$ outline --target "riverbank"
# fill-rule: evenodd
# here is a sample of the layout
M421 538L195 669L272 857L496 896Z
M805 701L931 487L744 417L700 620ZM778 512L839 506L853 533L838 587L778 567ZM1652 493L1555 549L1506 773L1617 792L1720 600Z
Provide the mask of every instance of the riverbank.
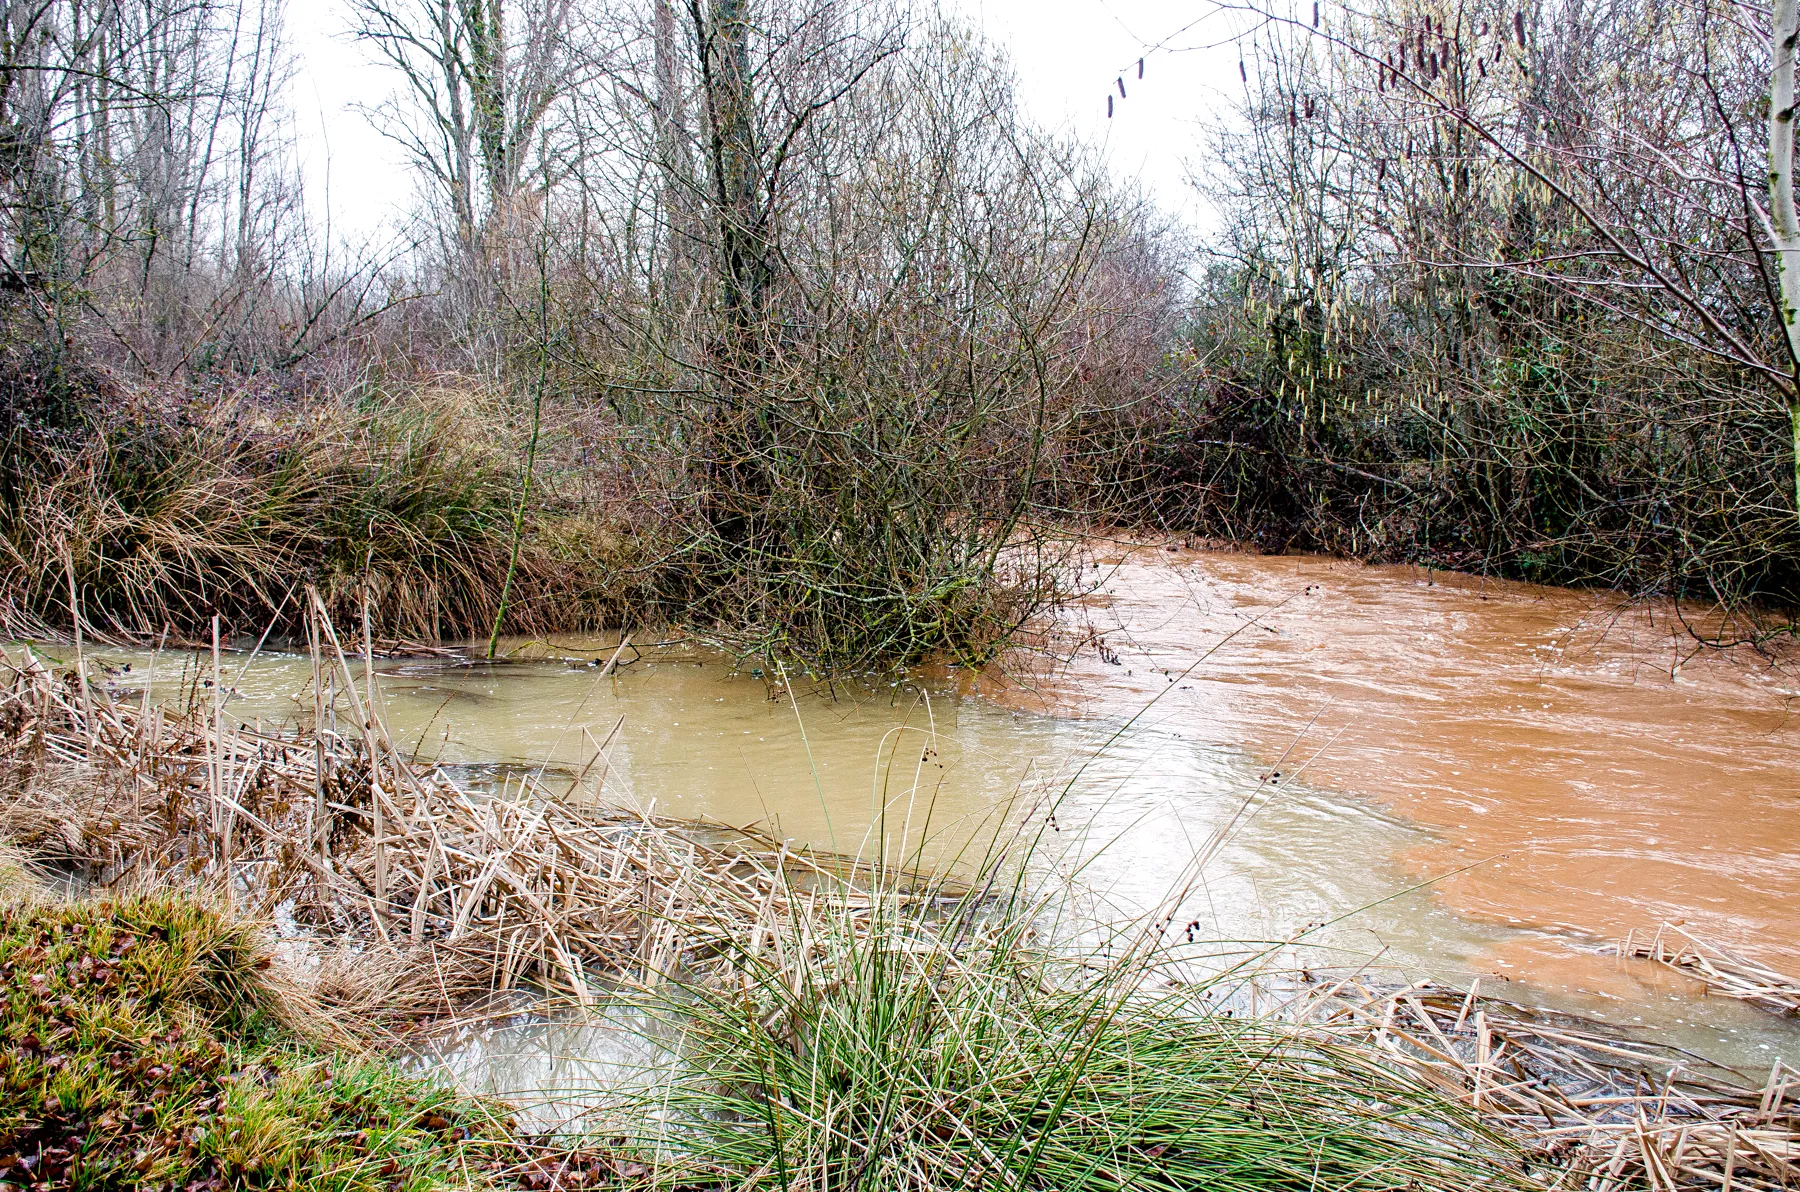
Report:
M375 634L390 641L484 637L506 603L508 623L526 632L595 626L636 594L617 569L630 564L629 542L606 535L593 511L568 502L535 502L514 536L519 501L514 450L520 431L504 401L476 386L443 385L362 394L359 401L154 389L99 402L84 422L59 434L15 434L0 455L1 628L18 636L69 635L78 622L90 639L208 641L216 615L226 636L254 637L270 628L298 635L305 611L299 597L311 585L342 624L358 625L366 607Z
M717 483L713 465L691 459L693 426L631 423L577 402L524 406L490 380L436 376L372 380L347 392L298 395L227 383L223 388L156 385L92 395L64 425L21 424L0 445L0 633L25 639L72 636L124 644L304 637L303 591L314 588L334 619L398 648L526 634L677 625L743 657L779 657L802 671L892 670L932 656L978 664L1056 598L1070 537L1027 516L1026 504L999 496L966 470L897 457L904 483L940 493L914 507L803 467L799 476L767 476L741 494Z
M0 1106L0 1183L22 1188L119 1187L202 1189L281 1187L353 1190L403 1188L416 1192L467 1186L470 1174L505 1168L517 1160L516 1139L499 1108L461 1100L441 1085L405 1078L391 1062L352 1049L329 1018L313 1013L257 931L177 894L65 902L37 901L13 883L13 903L0 912Z
M358 666L331 650L316 665L338 684L322 734L256 729L217 713L203 694L186 709L118 699L80 675L14 659L2 717L8 753L6 833L34 859L105 887L162 872L204 881L276 925L314 1004L383 1038L405 1035L503 984L534 983L580 1005L626 996L690 1042L654 1099L615 1103L598 1137L627 1139L661 1184L693 1172L650 1163L679 1137L684 1151L737 1186L787 1166L790 1187L840 1187L848 1175L880 1187L1160 1187L1529 1187L1559 1167L1646 1171L1670 1145L1700 1174L1731 1166L1738 1187L1791 1176L1793 1122L1786 1083L1735 1092L1716 1074L1681 1076L1666 1055L1603 1040L1569 1050L1579 1025L1531 1019L1493 999L1424 989L1381 991L1335 980L1296 1002L1308 1012L1243 1018L1243 982L1180 981L1167 919L1126 924L1071 953L1041 934L1051 905L1028 895L1020 868L992 867L974 899L965 886L901 885L777 847L721 849L696 827L559 803L519 774L479 798L459 793L447 774L414 766L357 692Z

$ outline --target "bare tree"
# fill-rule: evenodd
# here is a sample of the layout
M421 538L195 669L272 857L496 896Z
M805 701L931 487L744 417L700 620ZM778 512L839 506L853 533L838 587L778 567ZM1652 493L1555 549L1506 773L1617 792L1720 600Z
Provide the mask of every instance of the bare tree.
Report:
M279 0L199 4L178 0L11 0L0 8L0 120L8 147L0 163L0 232L14 317L34 321L52 354L89 337L145 375L165 378L197 367L259 368L290 357L296 345L280 328L318 323L295 312L305 280L295 271L310 254L282 100L291 70Z
M1800 5L1793 0L1776 0L1771 14L1770 47L1772 65L1768 121L1769 230L1779 278L1777 316L1784 331L1790 374L1786 395L1792 442L1796 513L1800 516L1800 214L1796 210L1794 178L1795 67L1796 43L1800 38Z
M1168 295L1162 278L1138 292L1102 281L1143 230L1143 210L1108 186L1096 161L1034 130L1015 108L1011 78L989 48L950 21L915 21L885 3L692 0L679 10L652 3L611 17L603 75L612 85L573 96L571 173L552 198L551 217L564 221L558 292L569 381L601 390L645 467L636 508L668 509L669 588L682 601L845 661L947 648L975 656L1040 606L1054 569L1007 570L1048 543L1031 520L1059 473L1057 460L1095 401L1119 401L1112 357Z
M397 141L439 187L448 205L455 241L468 253L479 255L489 231L507 234L506 223L546 132L545 124L554 104L570 85L575 58L571 46L574 0L355 0L356 35L401 77L401 93L371 114L380 130Z

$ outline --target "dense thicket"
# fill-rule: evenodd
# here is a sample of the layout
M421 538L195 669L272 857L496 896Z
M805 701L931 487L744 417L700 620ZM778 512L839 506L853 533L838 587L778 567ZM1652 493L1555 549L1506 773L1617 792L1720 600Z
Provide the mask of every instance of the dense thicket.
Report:
M1168 325L1168 274L1145 268L1145 219L1078 150L1035 131L1016 111L1009 74L970 33L937 19L911 20L883 5L760 6L721 3L614 30L613 91L579 91L567 118L582 150L569 184L584 200L560 211L542 267L579 285L551 285L548 323L570 329L552 348L552 373L602 391L618 432L677 480L651 485L679 544L662 589L678 605L763 627L763 646L805 640L832 662L943 651L976 658L1039 607L1053 584L1053 560L1033 501L1084 410L1155 379L1158 358L1143 346Z
M34 79L67 84L40 103L30 156L3 180L15 201L4 244L20 282L7 325L27 349L14 371L29 401L11 418L8 486L14 621L69 621L73 602L113 631L197 630L216 607L249 631L302 581L370 591L377 620L393 633L487 634L488 630L628 616L684 619L749 650L791 650L828 665L984 654L1054 593L1055 554L1034 501L1087 412L1155 384L1175 298L1145 209L1112 186L1084 151L1037 131L1017 113L1009 72L990 49L957 25L878 2L750 0L603 6L556 0L454 5L358 0L357 35L397 81L393 102L368 115L409 152L426 182L408 250L396 265L277 252L288 239L324 243L290 205L279 230L263 214L292 196L263 163L267 84L286 69L275 0L182 7L160 0L60 0L9 9ZM501 416L431 426L437 443L473 440L451 468L413 468L418 434L390 432L392 394L415 406L425 385L503 394ZM132 163L166 163L98 195L91 160L117 152L93 123L92 76L126 96ZM257 432L195 442L185 401L142 401L144 390L240 402ZM341 489L322 503L255 480L269 471L324 470ZM148 65L109 53L132 21L182 48ZM143 456L157 491L187 496L178 528L142 508ZM58 346L90 372L60 414L37 398L69 390ZM360 403L373 445L342 449L343 402ZM405 497L352 495L410 475ZM86 247L100 209L111 258ZM569 565L561 584L543 583L544 558ZM167 197L170 162L194 175ZM491 467L497 437L517 467ZM178 244L161 210L179 206Z
M1081 148L1022 117L1006 63L956 22L886 0L353 1L354 35L395 84L391 101L366 113L419 167L418 213L397 248L348 250L307 220L281 95L291 68L280 0L0 0L0 542L4 619L17 632L81 622L109 634L205 634L215 612L239 633L294 618L307 583L387 636L456 638L650 620L683 622L743 652L791 652L823 666L983 656L1056 596L1064 529L1095 520L1731 602L1800 599L1800 391L1781 282L1800 292L1800 223L1769 174L1793 121L1771 118L1770 14L1726 0L1546 0L1267 8L1244 41L1243 102L1211 135L1204 178L1221 214L1190 281L1154 215Z
M1233 537L1368 556L1424 558L1471 570L1731 599L1800 596L1793 437L1794 360L1781 331L1768 172L1769 15L1728 0L1551 0L1447 5L1380 0L1360 10L1331 3L1277 10L1245 47L1245 100L1237 121L1217 135L1207 183L1224 217L1201 282L1193 335L1201 366L1190 400L1176 404L1150 461L1164 517Z

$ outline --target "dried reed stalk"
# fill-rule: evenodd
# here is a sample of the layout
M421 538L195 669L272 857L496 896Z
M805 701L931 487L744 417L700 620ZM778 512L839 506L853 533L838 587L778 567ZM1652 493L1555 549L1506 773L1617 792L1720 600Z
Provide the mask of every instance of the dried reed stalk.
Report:
M1699 939L1675 924L1662 924L1647 942L1639 942L1634 932L1617 946L1620 956L1649 959L1702 981L1711 993L1748 1002L1775 1013L1800 1016L1800 980L1709 942Z
M1347 1037L1380 1049L1423 1081L1478 1111L1483 1119L1520 1139L1562 1187L1618 1192L1624 1188L1758 1190L1790 1189L1800 1182L1800 1072L1778 1060L1760 1084L1669 1046L1629 1041L1579 1020L1529 1010L1503 1001L1430 983L1382 990L1351 978L1302 997L1303 1016Z
M316 599L314 726L275 729L232 722L216 685L212 701L195 698L184 712L123 698L94 683L83 702L79 675L59 673L30 649L0 655L0 768L5 774L0 829L20 840L56 838L55 856L101 884L153 870L209 879L235 896L244 910L362 946L427 955L444 1002L530 980L589 1001L602 980L661 980L785 916L796 891L841 874L842 864L776 849L749 833L558 801L532 774L509 779L497 795L468 791L441 769L416 770L388 736L385 722L359 690L347 660ZM342 715L355 727L337 733Z

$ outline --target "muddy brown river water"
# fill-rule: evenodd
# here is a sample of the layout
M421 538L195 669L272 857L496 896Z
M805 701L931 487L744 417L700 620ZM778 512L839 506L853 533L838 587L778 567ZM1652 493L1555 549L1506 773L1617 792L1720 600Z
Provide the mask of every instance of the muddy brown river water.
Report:
M1094 903L1127 918L1153 909L1236 952L1269 951L1278 963L1362 965L1459 982L1646 1030L1747 1070L1800 1056L1800 1026L1723 998L1650 963L1619 961L1611 944L1627 931L1669 922L1792 971L1800 968L1800 720L1793 715L1800 671L1748 650L1700 651L1667 607L1622 606L1616 597L1331 560L1183 550L1100 548L1091 598L1064 618L1063 659L1024 655L991 672L816 685L737 668L707 651L660 647L602 678L615 642L566 639L518 647L507 664L397 658L379 663L381 693L395 736L478 781L500 781L515 767L543 767L576 798L617 801L767 830L800 843L949 865L1009 816L1025 816ZM271 720L310 715L307 659L268 651L227 659L233 716ZM159 690L196 677L200 660L168 652L156 663ZM147 655L110 652L121 688L142 682ZM505 1031L479 1043L483 1064L505 1061ZM525 1031L516 1044L541 1051L545 1035Z
M1612 985L1616 974L1580 960L1594 945L1664 921L1800 971L1800 667L1749 648L1703 649L1668 605L1624 605L1619 597L1317 558L1138 550L1101 556L1101 584L1079 628L1097 639L1051 675L994 688L1002 701L1059 715L1128 717L1155 699L1144 719L1160 727L1241 744L1270 770L1305 766L1304 781L1381 808L1426 831L1397 858L1411 876L1437 879L1432 897L1461 916L1518 931L1480 958L1501 974Z

